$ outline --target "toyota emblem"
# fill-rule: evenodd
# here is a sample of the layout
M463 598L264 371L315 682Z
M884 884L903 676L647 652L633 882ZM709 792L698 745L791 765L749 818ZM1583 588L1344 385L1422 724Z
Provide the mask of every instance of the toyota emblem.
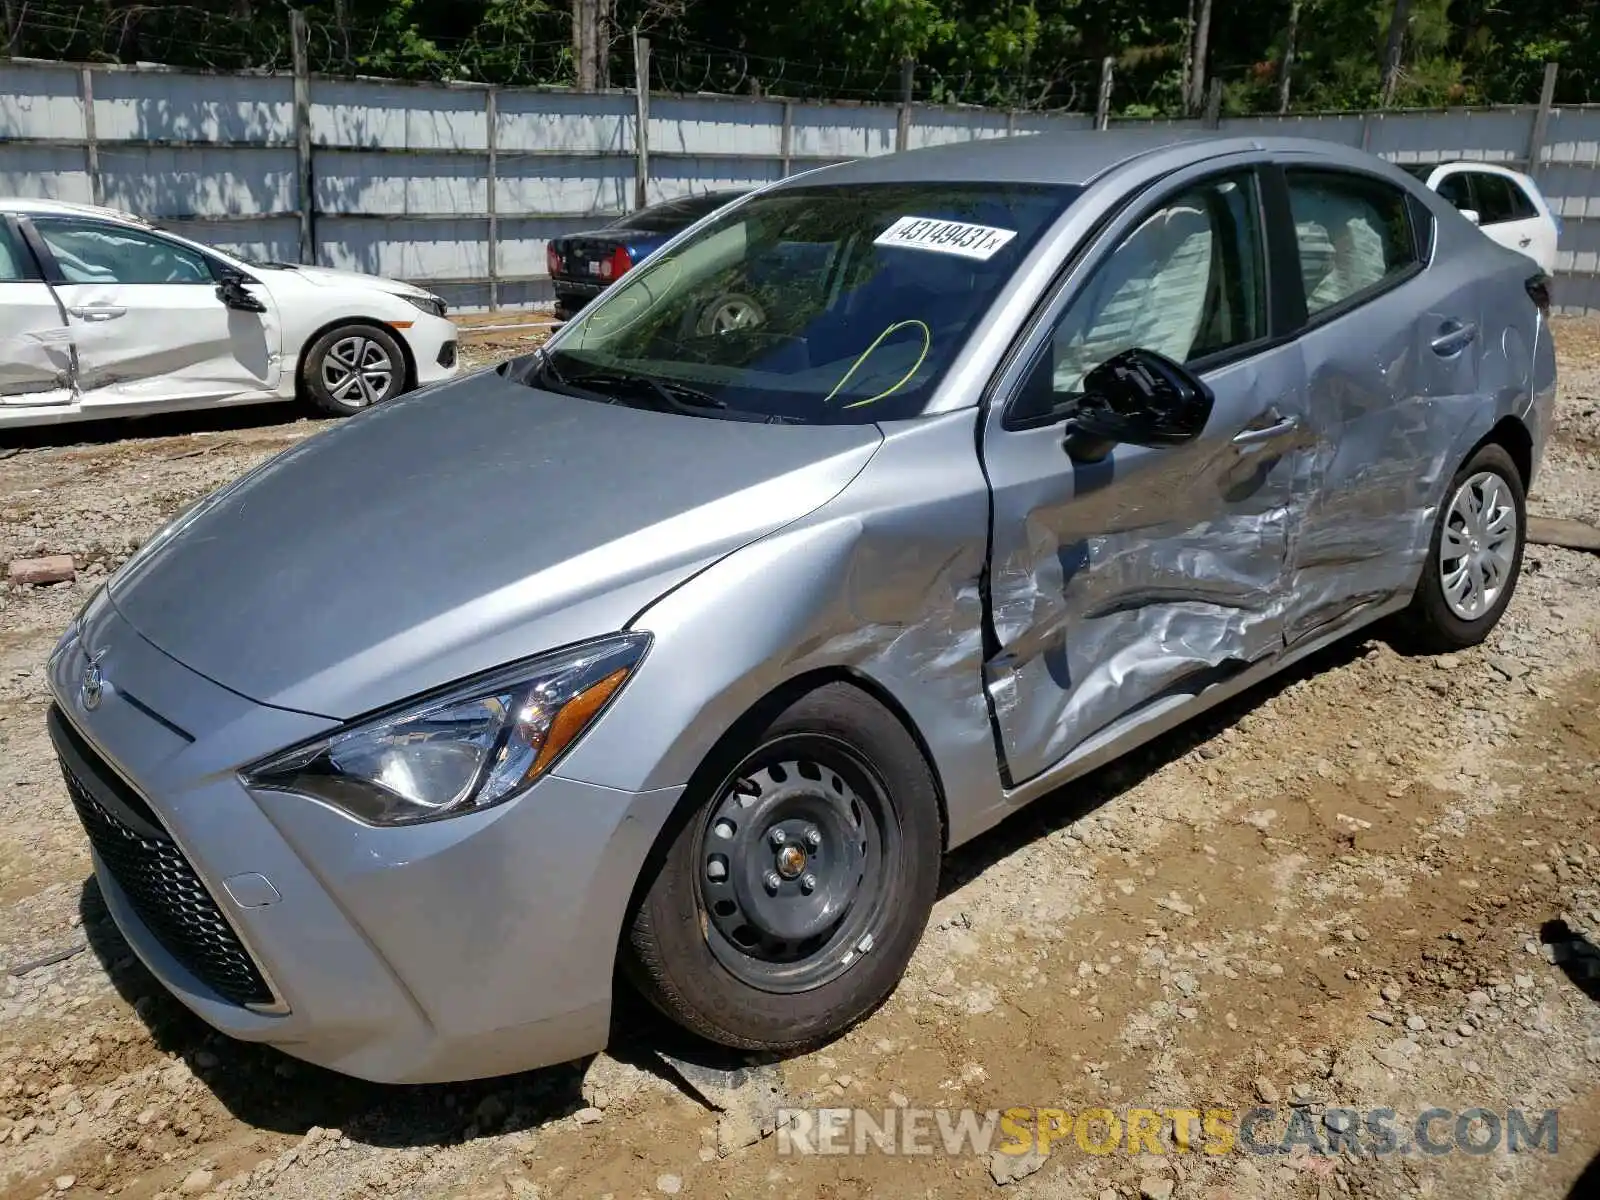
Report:
M85 710L93 711L99 706L103 693L104 679L98 661L103 656L104 650L90 658L84 670L79 691L80 702Z

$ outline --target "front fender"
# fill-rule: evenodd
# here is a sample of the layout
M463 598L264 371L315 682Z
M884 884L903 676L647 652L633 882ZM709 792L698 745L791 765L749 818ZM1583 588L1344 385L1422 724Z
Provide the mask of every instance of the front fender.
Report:
M796 523L736 552L645 609L631 625L656 637L646 661L612 707L561 766L560 774L590 783L636 791L684 785L727 731L766 696L802 676L821 671L861 677L895 700L926 748L946 799L950 846L966 840L1004 815L1002 788L982 680L982 578L988 537L988 490L975 454L974 409L885 428L886 440L867 468L837 498Z

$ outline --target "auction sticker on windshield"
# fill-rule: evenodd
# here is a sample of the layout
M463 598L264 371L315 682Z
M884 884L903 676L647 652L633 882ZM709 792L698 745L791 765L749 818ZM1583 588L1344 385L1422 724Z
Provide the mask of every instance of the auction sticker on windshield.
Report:
M919 249L954 254L978 260L987 260L1002 248L1016 235L1016 231L963 222L913 216L900 218L874 240L877 245Z

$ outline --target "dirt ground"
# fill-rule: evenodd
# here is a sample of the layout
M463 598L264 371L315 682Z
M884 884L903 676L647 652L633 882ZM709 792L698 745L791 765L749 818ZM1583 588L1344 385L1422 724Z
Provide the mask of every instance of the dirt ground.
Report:
M1088 1154L1069 1137L1046 1159L970 1154L793 1156L736 1097L719 1114L654 1053L693 1054L650 1021L630 1015L611 1053L583 1063L472 1085L390 1088L354 1082L213 1034L160 989L119 941L90 877L87 849L46 744L44 657L85 596L174 510L323 425L269 409L114 428L79 427L13 441L0 459L0 558L71 552L81 568L77 582L0 597L0 1200L58 1195L444 1198L664 1196L1162 1198L1401 1197L1545 1198L1584 1194L1578 1178L1600 1150L1600 556L1530 546L1515 603L1486 647L1442 659L1401 657L1377 636L1352 640L1030 809L950 858L942 897L905 983L878 1013L833 1046L753 1073L790 1105L864 1108L1248 1109L1261 1104L1326 1136L1340 1108L1397 1112L1559 1109L1557 1150L1324 1155L1180 1152L1169 1130L1139 1153ZM1600 521L1600 325L1562 323L1560 424L1531 507L1535 513ZM530 345L516 334L478 336L477 362Z

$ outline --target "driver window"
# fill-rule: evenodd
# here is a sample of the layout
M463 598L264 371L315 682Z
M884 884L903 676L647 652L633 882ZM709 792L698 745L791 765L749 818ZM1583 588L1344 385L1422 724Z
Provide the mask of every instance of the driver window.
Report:
M55 259L67 283L105 283L126 284L209 283L214 280L204 257L192 250L136 230L95 222L38 218L33 224Z
M1155 351L1181 364L1261 339L1267 335L1263 253L1254 175L1242 173L1209 180L1183 193L1149 215L1097 269L1059 319L1046 352L1036 364L1010 415L1013 420L1033 421L1061 414L1080 396L1085 375L1110 358L1133 347Z

